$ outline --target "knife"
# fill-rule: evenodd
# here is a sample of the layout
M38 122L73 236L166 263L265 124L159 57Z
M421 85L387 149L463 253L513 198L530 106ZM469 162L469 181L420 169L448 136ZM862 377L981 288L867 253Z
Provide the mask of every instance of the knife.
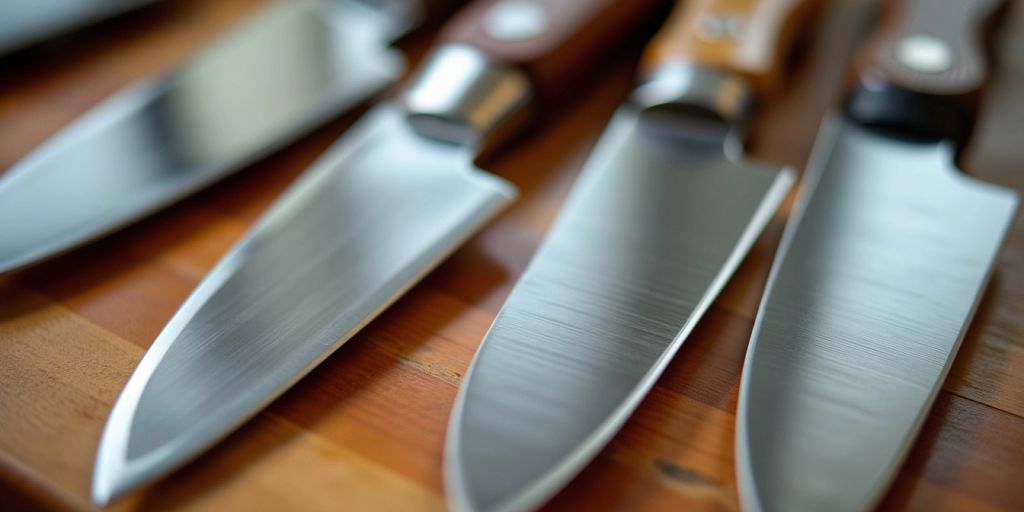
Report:
M455 404L447 435L445 477L448 499L454 508L465 510L527 510L537 508L575 476L625 422L725 284L786 195L794 179L791 170L745 161L740 154L738 130L751 114L751 100L778 87L786 54L813 4L795 0L693 0L681 2L645 54L642 66L646 78L613 118L585 166L560 215L492 325L472 363Z
M509 182L476 168L472 159L521 127L530 106L548 103L572 86L616 44L639 29L659 11L658 0L619 2L611 0L485 0L471 5L448 24L439 45L401 99L377 105L305 173L199 285L145 354L112 410L100 442L94 475L93 500L100 504L171 472L231 432L323 360L514 199L515 189Z
M387 45L429 14L441 13L452 0L369 2L358 0L289 0L275 5L231 33L167 76L127 88L86 113L0 176L0 274L24 267L86 243L162 208L273 152L366 98L398 78L405 68L401 54Z
M941 387L991 273L995 258L1018 207L1016 192L966 177L953 162L968 134L975 103L989 72L978 40L1001 2L997 0L907 0L891 3L879 31L857 57L857 83L842 115L827 120L819 137L803 191L782 240L756 321L741 383L736 450L740 497L747 510L784 511L822 510L853 511L873 509L896 474Z
M29 2L17 0L5 0L0 8L3 14L0 18L0 55L12 52L52 36L138 8L151 3L156 0L36 0Z

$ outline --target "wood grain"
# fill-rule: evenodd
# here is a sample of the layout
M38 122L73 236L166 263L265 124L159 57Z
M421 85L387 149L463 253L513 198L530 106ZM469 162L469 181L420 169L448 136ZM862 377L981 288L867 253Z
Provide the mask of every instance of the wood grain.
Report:
M483 334L542 237L606 120L632 87L638 50L630 47L608 57L605 72L548 118L548 123L481 163L520 186L523 199L300 383L220 445L168 479L112 506L116 510L224 509L444 510L440 462L445 428L456 389ZM38 508L86 510L96 444L110 407L140 356L191 289L294 177L356 118L353 113L235 177L115 235L33 269L0 280L0 509ZM590 466L546 507L551 510L736 510L732 439L739 373L753 318L783 221L775 219L735 278L631 420ZM1024 225L1018 221L954 369L883 510L1023 510L1024 461ZM71 119L130 81L164 70L261 5L251 0L177 0L107 23L0 62L0 168L6 168ZM855 39L862 32L865 6L856 0L831 0L801 49L795 75L759 113L748 146L751 158L803 167L821 116L837 98ZM1018 1L999 40L996 67L971 146L960 163L970 174L1023 190L1024 98L1024 7ZM432 39L428 30L401 43L415 62Z
M641 66L647 73L667 64L683 63L716 68L741 75L749 79L763 96L771 93L783 82L784 70L793 44L804 31L807 21L817 5L817 0L689 0L677 2L678 6L667 19L663 30L653 39L645 52Z

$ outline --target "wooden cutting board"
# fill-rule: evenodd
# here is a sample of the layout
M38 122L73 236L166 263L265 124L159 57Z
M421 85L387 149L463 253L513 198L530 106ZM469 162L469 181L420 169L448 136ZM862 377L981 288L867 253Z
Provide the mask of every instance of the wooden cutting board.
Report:
M478 343L542 237L604 123L632 86L635 51L622 51L590 88L573 95L552 120L485 163L520 187L523 199L300 383L226 441L167 480L117 503L113 509L216 509L443 510L441 467L444 431L456 390ZM0 279L0 509L31 507L89 509L88 492L99 434L115 398L150 342L201 278L294 177L352 122L354 115L335 122L297 144L201 194L99 242L25 272ZM733 461L733 427L740 368L756 307L783 221L779 216L632 419L590 466L548 505L551 510L737 510ZM944 390L883 508L922 510L1024 510L1024 225L1018 221ZM175 0L107 23L0 62L0 169L7 168L59 128L125 84L168 68L265 3L251 0ZM865 5L855 0L832 0L808 38L790 86L764 107L751 132L750 153L756 158L803 168L821 117L838 96L849 50L861 30ZM1017 2L998 43L999 62L972 148L961 163L972 175L1024 190L1024 2ZM415 62L431 39L428 29L401 43Z

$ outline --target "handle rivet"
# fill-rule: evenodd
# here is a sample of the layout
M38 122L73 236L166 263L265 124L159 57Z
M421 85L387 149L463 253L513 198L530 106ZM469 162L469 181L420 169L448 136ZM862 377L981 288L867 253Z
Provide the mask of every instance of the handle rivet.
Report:
M483 26L488 35L499 40L512 41L529 39L541 35L548 27L548 16L543 7L535 1L521 0L510 0L498 4L491 9L484 22Z
M705 16L698 22L698 34L703 38L710 41L731 40L738 40L742 38L745 27L745 21L743 17L738 15L715 14Z
M902 39L896 46L895 55L899 62L912 70L923 73L940 73L950 69L953 63L953 52L947 43L936 37L925 35L910 35Z

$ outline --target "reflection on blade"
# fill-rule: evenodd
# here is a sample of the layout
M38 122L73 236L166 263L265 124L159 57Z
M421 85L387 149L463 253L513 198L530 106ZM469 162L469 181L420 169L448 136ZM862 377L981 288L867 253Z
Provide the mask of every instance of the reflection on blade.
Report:
M446 463L448 495L465 510L523 510L538 507L590 460L631 413L731 274L780 203L793 180L791 174L736 164L723 155L722 139L707 140L656 131L627 110L616 116L590 160L560 217L493 324L478 353L457 402L450 427Z
M29 1L7 0L0 5L0 55L12 51L68 30L100 20L151 3L156 0L33 0Z
M811 181L785 235L754 331L742 384L737 441L741 496L750 510L868 510L879 499L900 464L937 393L970 320L1017 204L1013 192L976 181L954 170L949 146L891 140L840 120L837 141L821 170Z
M409 130L401 113L393 106L378 107L300 180L247 237L209 275L163 331L139 365L114 408L100 446L93 493L99 502L153 479L191 459L261 409L366 324L512 199L513 189L504 181L473 169L468 150L422 139Z
M367 96L397 76L402 66L399 55L383 48L378 26L364 20L370 13L341 15L307 2L285 2L233 34L166 79L126 91L112 98L39 148L0 179L0 273L19 268L105 234L178 199L263 156Z

